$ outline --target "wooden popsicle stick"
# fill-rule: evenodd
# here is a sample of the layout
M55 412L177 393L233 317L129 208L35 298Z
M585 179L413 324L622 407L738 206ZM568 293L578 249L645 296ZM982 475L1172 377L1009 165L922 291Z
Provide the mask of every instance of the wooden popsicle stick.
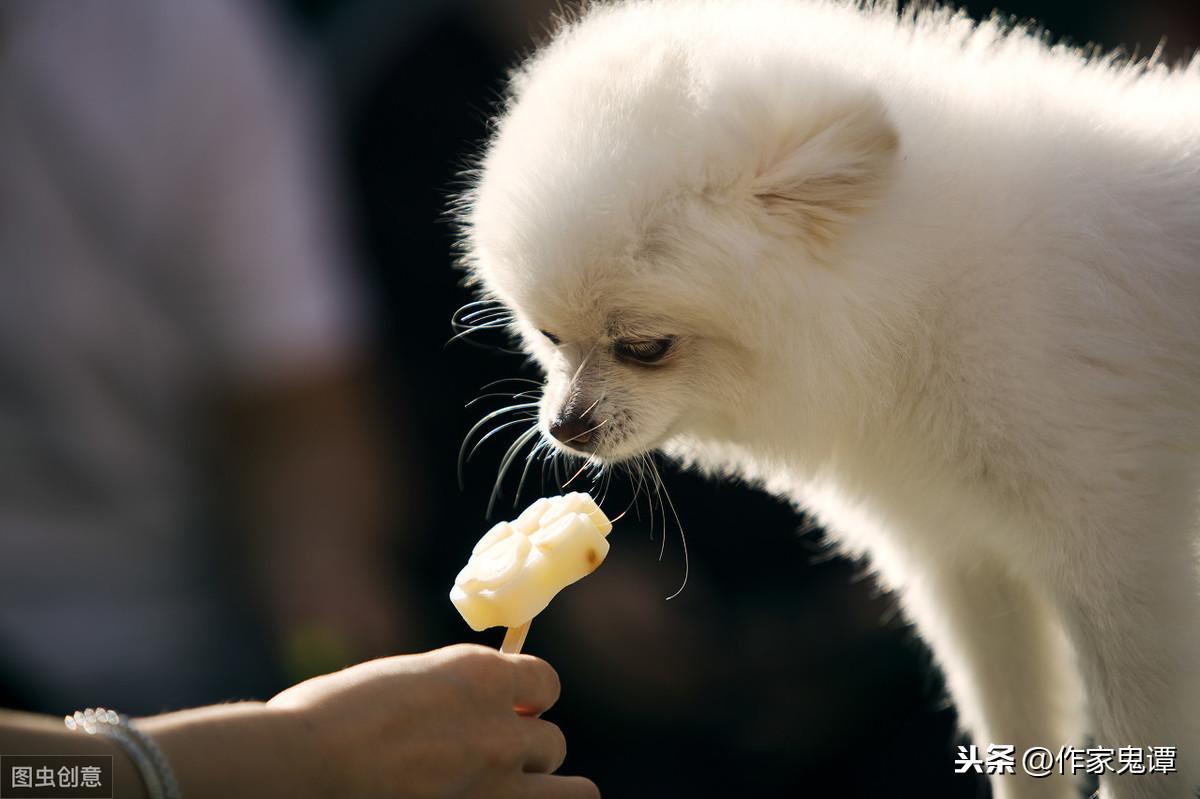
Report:
M500 648L500 652L506 654L519 654L522 648L531 625L531 620L520 626L508 628Z

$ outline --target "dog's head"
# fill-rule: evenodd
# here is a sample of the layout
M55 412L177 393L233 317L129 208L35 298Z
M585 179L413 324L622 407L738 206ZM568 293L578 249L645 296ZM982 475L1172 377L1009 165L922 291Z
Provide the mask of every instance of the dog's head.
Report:
M822 72L800 57L753 60L728 49L717 31L678 30L650 3L595 11L566 30L522 68L466 204L466 262L480 293L509 307L525 348L547 375L540 411L541 429L562 447L603 460L619 460L660 446L675 435L730 436L774 375L778 357L802 367L806 355L792 333L797 317L821 318L823 297L836 277L839 241L880 194L897 148L896 135L878 99L849 79Z

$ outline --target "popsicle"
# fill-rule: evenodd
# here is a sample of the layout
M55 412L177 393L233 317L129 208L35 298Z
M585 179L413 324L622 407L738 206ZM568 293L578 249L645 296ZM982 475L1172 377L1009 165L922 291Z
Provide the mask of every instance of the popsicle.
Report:
M559 591L594 571L604 560L609 550L607 537L613 525L588 493L575 492L562 496L538 499L512 522L500 522L490 529L475 546L468 562L456 578L449 598L471 628L478 631L497 626L508 627L501 652L519 653L533 618L544 609Z

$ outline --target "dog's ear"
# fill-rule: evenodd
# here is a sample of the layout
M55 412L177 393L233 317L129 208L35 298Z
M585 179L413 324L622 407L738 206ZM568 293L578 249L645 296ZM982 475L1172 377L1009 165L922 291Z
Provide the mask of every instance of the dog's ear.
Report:
M809 124L783 131L761 161L750 185L753 196L775 223L791 227L817 250L832 244L856 215L872 205L886 186L899 146L898 135L878 98L867 96L850 105L830 109Z

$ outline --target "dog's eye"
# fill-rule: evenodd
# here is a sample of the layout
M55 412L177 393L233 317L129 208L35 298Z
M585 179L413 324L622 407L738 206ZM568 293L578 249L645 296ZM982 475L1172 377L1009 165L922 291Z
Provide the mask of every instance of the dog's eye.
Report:
M662 360L670 351L675 340L672 336L657 339L637 340L620 340L614 343L614 351L619 358L641 364L653 364Z
M561 340L556 336L550 332L543 330L538 331L551 342L554 346L561 344Z

